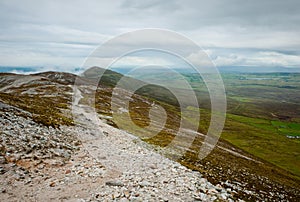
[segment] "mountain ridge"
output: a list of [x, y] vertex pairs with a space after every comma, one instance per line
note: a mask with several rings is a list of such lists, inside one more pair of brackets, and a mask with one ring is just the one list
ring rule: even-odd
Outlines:
[[[235, 198], [242, 198], [263, 199], [271, 196], [254, 190], [263, 190], [267, 193], [274, 189], [288, 197], [295, 197], [299, 196], [298, 188], [291, 189], [293, 186], [297, 187], [297, 180], [293, 179], [290, 174], [269, 164], [261, 159], [255, 157], [237, 148], [225, 141], [221, 140], [215, 150], [208, 158], [203, 161], [197, 161], [194, 156], [196, 153], [191, 149], [179, 162], [191, 169], [202, 172], [205, 177], [215, 184], [224, 183], [219, 185], [237, 191]], [[69, 74], [50, 72], [30, 75], [12, 75], [0, 74], [0, 80], [2, 85], [6, 82], [10, 87], [4, 89], [0, 94], [0, 101], [13, 106], [21, 108], [31, 113], [34, 121], [49, 127], [59, 128], [63, 125], [71, 126], [75, 124], [69, 113], [70, 107], [72, 103], [73, 88], [69, 85], [79, 76]], [[172, 133], [176, 131], [176, 108], [172, 108], [172, 106], [159, 101], [168, 111], [170, 117], [167, 123], [168, 129], [171, 133], [162, 133], [161, 135], [151, 139], [147, 138], [143, 140], [154, 146], [159, 152], [161, 143], [167, 144], [173, 139]], [[131, 109], [133, 112], [132, 117], [136, 124], [143, 126], [147, 125], [147, 112], [153, 100], [149, 102], [148, 98], [137, 94], [133, 99]], [[111, 95], [112, 89], [112, 85], [117, 79], [110, 82], [108, 86], [100, 85], [99, 93], [95, 95], [97, 100], [96, 107], [98, 113], [106, 116], [102, 120], [107, 122], [111, 121], [111, 113], [109, 109], [110, 100], [107, 96]], [[88, 93], [93, 89], [84, 85], [85, 78], [83, 77], [79, 86], [80, 91], [84, 94], [78, 105], [86, 105], [88, 102]], [[235, 155], [230, 151], [234, 151], [239, 154], [255, 160], [253, 161]], [[121, 91], [125, 94], [119, 94], [118, 100], [122, 100], [122, 96], [128, 95], [126, 91]], [[240, 186], [234, 185], [233, 181], [237, 181], [246, 185]], [[273, 170], [273, 174], [263, 174], [267, 170]], [[199, 134], [199, 142], [192, 146], [201, 145], [201, 137]], [[93, 86], [95, 77], [87, 83]], [[254, 179], [249, 178], [254, 172], [257, 177]], [[232, 174], [228, 175], [228, 170], [232, 170]], [[246, 193], [245, 190], [253, 192], [253, 194]], [[12, 85], [15, 82], [22, 85]], [[281, 191], [283, 185], [285, 187], [283, 192]], [[274, 178], [282, 178], [282, 180], [277, 180]], [[66, 74], [67, 78], [61, 78]], [[276, 193], [273, 197], [279, 197]], [[143, 108], [138, 108], [138, 106], [143, 106]], [[110, 75], [115, 72], [109, 72]], [[269, 185], [271, 189], [267, 188]], [[226, 185], [226, 179], [228, 180]]]

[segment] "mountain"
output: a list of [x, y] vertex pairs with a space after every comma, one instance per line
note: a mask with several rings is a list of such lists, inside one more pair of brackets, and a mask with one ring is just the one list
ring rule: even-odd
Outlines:
[[[87, 177], [88, 173], [97, 176], [107, 172], [114, 172], [114, 170], [105, 171], [108, 167], [104, 168], [96, 163], [111, 165], [123, 160], [125, 162], [117, 165], [128, 171], [127, 174], [120, 171], [121, 179], [136, 187], [142, 197], [147, 197], [142, 188], [151, 193], [152, 187], [166, 193], [169, 198], [175, 200], [176, 194], [172, 194], [168, 187], [175, 186], [178, 193], [177, 197], [183, 197], [185, 192], [195, 200], [211, 199], [228, 200], [282, 200], [297, 201], [300, 195], [299, 179], [290, 173], [240, 149], [221, 138], [217, 145], [208, 157], [202, 160], [198, 159], [199, 148], [202, 144], [207, 128], [199, 128], [198, 132], [192, 134], [188, 127], [193, 125], [193, 116], [198, 116], [199, 112], [192, 107], [188, 114], [181, 114], [178, 107], [173, 99], [166, 98], [168, 92], [154, 85], [146, 86], [133, 96], [129, 91], [133, 86], [147, 83], [123, 75], [114, 71], [93, 67], [80, 76], [68, 73], [49, 72], [27, 75], [1, 73], [0, 78], [1, 146], [1, 182], [8, 182], [13, 176], [14, 172], [21, 172], [19, 181], [24, 182], [25, 189], [29, 179], [26, 172], [46, 173], [50, 170], [55, 174], [48, 183], [51, 188], [56, 187], [64, 189], [55, 175], [59, 176], [59, 171], [63, 173], [72, 180], [79, 176], [84, 176], [91, 181], [87, 186], [92, 186], [92, 178]], [[186, 166], [186, 168], [173, 164], [150, 165], [151, 169], [142, 167], [155, 161], [148, 156], [155, 155], [148, 151], [160, 153]], [[195, 181], [193, 187], [189, 184], [196, 178], [183, 179], [179, 177], [185, 169], [188, 174], [191, 170], [201, 172], [203, 186]], [[114, 185], [127, 188], [122, 181], [113, 180], [102, 186], [110, 195], [112, 190], [106, 186]], [[160, 128], [163, 113], [160, 107], [164, 108], [166, 115], [166, 122], [162, 129], [157, 135], [151, 137], [151, 131]], [[186, 123], [183, 138], [177, 141], [175, 137], [180, 126], [181, 120]], [[191, 139], [192, 135], [196, 135], [186, 154], [181, 157], [179, 152], [186, 147], [186, 141]], [[115, 89], [116, 84], [123, 77], [129, 89]], [[134, 175], [134, 179], [142, 178], [146, 172], [150, 172], [149, 179], [139, 180], [139, 184], [134, 184], [134, 180], [129, 177]], [[134, 166], [134, 162], [146, 171], [135, 170], [136, 174], [129, 168]], [[124, 116], [128, 110], [130, 119], [139, 127], [128, 125], [128, 116]], [[86, 157], [97, 150], [102, 152], [93, 157], [99, 160], [93, 161], [91, 157]], [[94, 106], [100, 122], [94, 119], [91, 113]], [[130, 96], [129, 109], [125, 109], [124, 99]], [[113, 91], [116, 110], [113, 112], [111, 103]], [[173, 184], [170, 176], [174, 173], [179, 173]], [[152, 119], [149, 118], [151, 106], [157, 106], [157, 110], [151, 112]], [[132, 192], [138, 196], [136, 190], [130, 190], [127, 195], [129, 199]], [[96, 83], [99, 74], [103, 74], [99, 83]], [[113, 197], [120, 198], [127, 194], [123, 193]], [[125, 159], [136, 159], [129, 164]], [[172, 141], [175, 146], [166, 149]], [[188, 184], [189, 189], [185, 190], [183, 184]], [[98, 128], [93, 127], [100, 124], [101, 136]], [[75, 100], [75, 116], [72, 112]], [[75, 81], [79, 81], [77, 86], [72, 86]], [[134, 157], [135, 153], [140, 154], [139, 158]], [[100, 178], [95, 177], [99, 182], [103, 184]], [[39, 176], [34, 178], [43, 181]], [[208, 186], [207, 178], [212, 185]], [[104, 141], [110, 146], [105, 147]], [[70, 167], [73, 163], [78, 166]], [[147, 131], [149, 125], [153, 126]], [[126, 130], [129, 134], [124, 136]], [[148, 162], [142, 161], [144, 157]], [[98, 86], [96, 92], [94, 86]], [[156, 182], [156, 178], [162, 181]], [[153, 192], [155, 196], [160, 195]], [[86, 149], [90, 154], [85, 153]], [[106, 123], [115, 127], [110, 127]]]

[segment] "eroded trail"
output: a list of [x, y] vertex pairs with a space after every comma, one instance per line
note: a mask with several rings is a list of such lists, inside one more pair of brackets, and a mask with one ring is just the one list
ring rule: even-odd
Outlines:
[[[123, 192], [127, 190], [133, 198], [154, 201], [160, 200], [179, 201], [192, 201], [196, 199], [207, 200], [213, 200], [218, 198], [227, 199], [231, 196], [226, 190], [212, 185], [206, 179], [202, 178], [200, 173], [192, 171], [182, 166], [178, 163], [170, 160], [152, 151], [145, 147], [144, 143], [134, 136], [110, 126], [100, 120], [92, 108], [85, 105], [81, 105], [79, 101], [82, 96], [79, 89], [75, 87], [74, 90], [75, 94], [73, 110], [78, 124], [87, 129], [87, 132], [79, 135], [85, 149], [107, 169], [118, 174], [118, 177], [114, 177], [111, 182], [106, 183], [121, 187], [119, 190], [112, 186], [103, 185], [102, 190], [99, 187], [99, 192], [112, 192], [117, 191], [116, 196], [122, 197], [126, 197]], [[199, 192], [200, 188], [208, 193], [203, 193]]]
[[108, 125], [97, 117], [92, 108], [81, 104], [82, 95], [80, 89], [74, 88], [73, 111], [75, 126], [61, 126], [57, 128], [47, 127], [37, 123], [31, 118], [32, 114], [6, 104], [0, 105], [0, 116], [1, 148], [6, 150], [5, 158], [0, 159], [0, 193], [2, 201], [49, 201], [156, 201], [213, 201], [217, 199], [232, 201], [232, 192], [227, 190], [220, 185], [213, 185], [198, 172], [194, 172], [181, 165], [166, 158], [155, 152], [137, 137]]

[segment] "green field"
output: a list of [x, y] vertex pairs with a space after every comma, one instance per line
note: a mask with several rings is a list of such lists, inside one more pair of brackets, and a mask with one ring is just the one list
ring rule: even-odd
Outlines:
[[[238, 147], [248, 152], [288, 171], [300, 177], [300, 139], [291, 139], [286, 136], [300, 136], [300, 74], [275, 73], [271, 74], [222, 74], [227, 94], [228, 109], [225, 127], [221, 137]], [[200, 84], [198, 90], [204, 89]], [[193, 77], [193, 75], [185, 75], [188, 77]], [[195, 81], [192, 85], [196, 86]], [[202, 118], [206, 119], [202, 114]]]
[[[299, 180], [300, 177], [300, 139], [294, 138], [288, 138], [288, 136], [300, 137], [300, 74], [294, 73], [259, 73], [253, 74], [231, 73], [221, 74], [226, 89], [227, 103], [227, 112], [226, 123], [221, 138], [242, 149], [247, 152], [267, 161], [296, 175]], [[185, 79], [189, 81], [198, 98], [200, 104], [201, 118], [199, 131], [205, 133], [208, 127], [210, 118], [210, 104], [209, 95], [204, 83], [196, 74], [184, 74]], [[154, 86], [148, 86], [140, 89], [138, 93], [173, 105], [177, 105], [176, 98], [165, 89], [160, 89]], [[193, 111], [193, 106], [189, 106], [189, 112], [185, 114], [186, 118], [192, 123], [194, 122]], [[184, 95], [188, 89], [176, 88], [177, 92], [181, 92]], [[161, 75], [153, 75], [152, 73], [151, 77], [158, 77]], [[163, 75], [165, 79], [169, 78], [165, 75]], [[176, 79], [183, 79], [179, 77]]]

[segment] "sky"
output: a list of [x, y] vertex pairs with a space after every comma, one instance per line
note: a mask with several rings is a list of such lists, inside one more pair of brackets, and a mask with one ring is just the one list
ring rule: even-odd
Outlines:
[[[216, 66], [222, 68], [233, 67], [242, 68], [253, 67], [266, 70], [279, 67], [300, 70], [300, 0], [287, 0], [283, 1], [273, 0], [266, 1], [262, 0], [212, 0], [208, 1], [196, 0], [175, 0], [171, 1], [151, 0], [121, 0], [111, 1], [91, 0], [87, 1], [69, 0], [60, 1], [34, 0], [0, 0], [0, 68], [4, 71], [16, 72], [23, 71], [21, 67], [26, 67], [28, 71], [62, 71], [75, 72], [80, 69], [91, 52], [100, 45], [120, 34], [146, 28], [158, 28], [171, 30], [183, 35], [198, 44], [209, 56]], [[124, 61], [123, 65], [129, 65], [136, 62], [142, 63], [149, 58], [141, 56], [139, 58], [135, 57]]]

